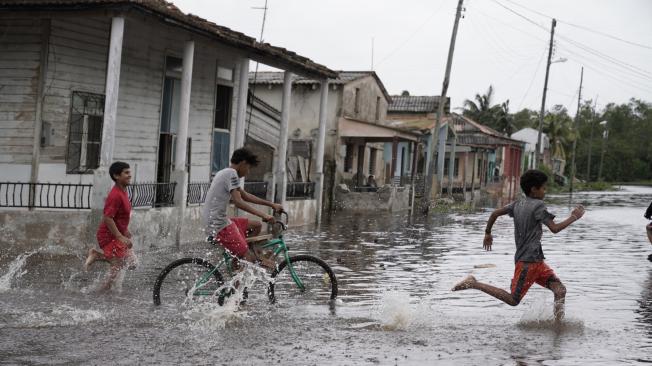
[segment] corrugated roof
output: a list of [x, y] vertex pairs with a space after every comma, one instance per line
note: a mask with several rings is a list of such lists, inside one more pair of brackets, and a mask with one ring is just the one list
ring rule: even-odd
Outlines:
[[[436, 113], [439, 105], [440, 96], [392, 96], [392, 102], [388, 107], [388, 113]], [[448, 112], [450, 103], [450, 98], [447, 98], [447, 102], [444, 109]]]
[[172, 24], [184, 27], [201, 34], [210, 36], [230, 45], [245, 49], [251, 53], [253, 59], [256, 55], [264, 57], [272, 57], [279, 60], [282, 64], [300, 70], [306, 74], [327, 77], [335, 77], [336, 73], [326, 67], [286, 49], [265, 43], [258, 43], [256, 39], [226, 27], [221, 26], [195, 15], [184, 13], [172, 3], [162, 0], [0, 0], [0, 10], [34, 10], [77, 11], [101, 8], [102, 9], [110, 9], [125, 10], [130, 7], [158, 15], [170, 20]]
[[[346, 84], [364, 77], [373, 76], [376, 80], [387, 100], [391, 103], [392, 98], [388, 93], [380, 79], [374, 71], [337, 71], [337, 78], [330, 78], [328, 83], [335, 84]], [[268, 71], [259, 71], [258, 73], [252, 72], [249, 73], [249, 79], [250, 83], [269, 85], [281, 85], [284, 81], [284, 72]], [[300, 76], [295, 76], [293, 80], [293, 84], [319, 84], [320, 80], [312, 78]]]

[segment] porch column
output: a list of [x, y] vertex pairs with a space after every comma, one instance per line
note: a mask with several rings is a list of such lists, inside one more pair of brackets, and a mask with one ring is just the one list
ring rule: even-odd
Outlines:
[[451, 199], [453, 196], [453, 187], [454, 171], [455, 163], [456, 145], [457, 137], [455, 136], [454, 135], [453, 140], [452, 147], [449, 160], [449, 167], [448, 188], [448, 195]]
[[194, 54], [194, 41], [187, 41], [184, 46], [182, 69], [180, 102], [179, 113], [179, 125], [177, 135], [175, 158], [175, 166], [173, 176], [173, 181], [176, 182], [175, 195], [175, 205], [178, 210], [178, 226], [176, 232], [176, 242], [178, 247], [181, 240], [181, 230], [183, 226], [184, 216], [187, 203], [188, 178], [187, 161], [187, 142], [188, 136], [192, 78]]
[[281, 120], [280, 131], [280, 139], [279, 143], [276, 180], [277, 184], [276, 191], [276, 202], [284, 205], [286, 201], [287, 187], [287, 180], [286, 167], [288, 139], [289, 120], [290, 114], [291, 98], [292, 78], [293, 76], [291, 72], [285, 70], [284, 77], [282, 100]]
[[104, 205], [104, 199], [110, 190], [112, 183], [108, 170], [113, 160], [117, 111], [119, 92], [119, 87], [122, 51], [124, 31], [124, 17], [114, 17], [111, 24], [110, 39], [105, 88], [105, 100], [100, 158], [100, 166], [95, 170], [93, 180], [93, 188], [91, 206], [94, 209], [102, 210]]
[[390, 184], [393, 184], [394, 178], [396, 175], [397, 156], [398, 150], [398, 139], [399, 138], [395, 137], [393, 138], [392, 147], [391, 170], [390, 181], [391, 179]]
[[248, 93], [249, 58], [243, 58], [240, 63], [239, 70], [239, 78], [237, 108], [235, 139], [234, 141], [235, 149], [243, 147], [245, 142], [246, 116]]
[[316, 221], [318, 225], [321, 221], [323, 201], [324, 171], [324, 159], [326, 130], [326, 116], [328, 97], [328, 80], [321, 80], [320, 93], [319, 131], [317, 144], [316, 167], [316, 189], [315, 189], [317, 209], [316, 216]]
[[437, 168], [436, 172], [437, 178], [437, 196], [441, 196], [441, 193], [443, 189], [443, 181], [445, 158], [446, 146], [448, 134], [448, 127], [443, 125], [439, 134], [438, 150], [437, 155]]

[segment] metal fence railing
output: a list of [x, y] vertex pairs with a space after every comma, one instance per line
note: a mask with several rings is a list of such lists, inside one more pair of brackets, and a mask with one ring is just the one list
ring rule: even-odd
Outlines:
[[248, 182], [246, 181], [244, 186], [244, 190], [248, 193], [252, 194], [262, 199], [267, 199], [268, 187], [268, 182], [261, 181], [261, 182], [254, 181], [252, 182]]
[[287, 199], [313, 199], [315, 191], [315, 182], [288, 182], [287, 185], [286, 195]]
[[128, 186], [128, 194], [132, 207], [165, 207], [174, 205], [174, 195], [176, 186], [176, 182], [169, 183], [139, 183]]
[[189, 204], [200, 204], [204, 202], [206, 197], [207, 192], [210, 186], [210, 182], [193, 182], [188, 185], [187, 202]]
[[89, 209], [90, 205], [92, 185], [88, 184], [48, 183], [6, 182], [0, 182], [0, 207], [25, 208], [75, 209]]

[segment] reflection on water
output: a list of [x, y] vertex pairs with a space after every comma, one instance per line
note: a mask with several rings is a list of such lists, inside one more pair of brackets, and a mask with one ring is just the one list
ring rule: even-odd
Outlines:
[[[0, 263], [0, 361], [12, 364], [36, 363], [87, 364], [142, 363], [187, 364], [194, 363], [287, 364], [431, 364], [438, 361], [447, 364], [630, 364], [652, 360], [652, 264], [645, 259], [652, 249], [645, 236], [643, 213], [652, 198], [652, 188], [628, 187], [618, 192], [593, 192], [576, 194], [574, 200], [587, 206], [587, 216], [560, 234], [544, 233], [544, 249], [548, 261], [567, 287], [567, 320], [559, 326], [551, 322], [552, 293], [535, 285], [515, 309], [477, 291], [449, 292], [450, 286], [470, 272], [482, 280], [507, 289], [513, 272], [513, 226], [509, 219], [499, 218], [494, 230], [494, 251], [484, 253], [481, 246], [484, 227], [490, 208], [467, 214], [434, 215], [426, 219], [417, 217], [410, 220], [404, 215], [333, 215], [318, 228], [308, 227], [290, 231], [287, 240], [293, 254], [310, 253], [329, 262], [338, 276], [339, 298], [334, 309], [312, 304], [268, 304], [263, 283], [252, 284], [245, 305], [233, 304], [221, 308], [209, 302], [182, 307], [152, 307], [151, 289], [155, 276], [170, 260], [191, 255], [219, 258], [206, 244], [187, 245], [180, 251], [165, 250], [139, 253], [142, 263], [136, 271], [127, 273], [121, 291], [103, 297], [86, 293], [101, 278], [104, 268], [99, 265], [89, 273], [80, 272], [82, 253], [48, 250], [31, 254], [17, 252]], [[548, 197], [549, 209], [561, 219], [570, 213], [566, 196]]]

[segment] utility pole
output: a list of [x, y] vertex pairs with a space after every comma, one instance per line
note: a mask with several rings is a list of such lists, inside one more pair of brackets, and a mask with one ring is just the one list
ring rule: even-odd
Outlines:
[[594, 128], [595, 123], [597, 119], [597, 114], [596, 112], [598, 95], [597, 94], [594, 102], [593, 115], [592, 121], [591, 119], [590, 123], [591, 125], [590, 132], [589, 145], [588, 158], [586, 178], [586, 181], [589, 182], [591, 181], [590, 170], [591, 172], [591, 165], [592, 147]]
[[436, 155], [438, 150], [439, 131], [446, 101], [447, 90], [449, 85], [451, 68], [459, 22], [463, 8], [463, 0], [459, 0], [456, 13], [449, 49], [444, 80], [443, 79], [442, 90], [439, 100], [439, 102], [435, 125], [431, 130], [431, 142], [429, 146], [428, 156], [431, 158], [427, 168], [427, 178], [425, 182], [424, 203], [425, 203], [424, 208], [426, 214], [428, 213], [430, 205], [430, 196], [432, 191], [432, 187], [434, 183]]
[[574, 181], [576, 173], [576, 151], [577, 141], [579, 137], [579, 124], [580, 108], [583, 79], [583, 68], [582, 66], [581, 71], [580, 85], [578, 95], [577, 113], [576, 113], [574, 126], [575, 132], [572, 148], [572, 159], [571, 168], [570, 185], [570, 189], [569, 204], [573, 205], [572, 204], [573, 189]]
[[542, 157], [540, 152], [542, 145], [542, 132], [545, 109], [545, 106], [547, 89], [549, 73], [550, 68], [553, 49], [554, 37], [554, 32], [556, 25], [556, 20], [552, 18], [551, 34], [550, 39], [549, 50], [546, 69], [542, 102], [540, 114], [539, 118], [538, 135], [535, 154], [535, 168], [539, 168], [542, 162]]

